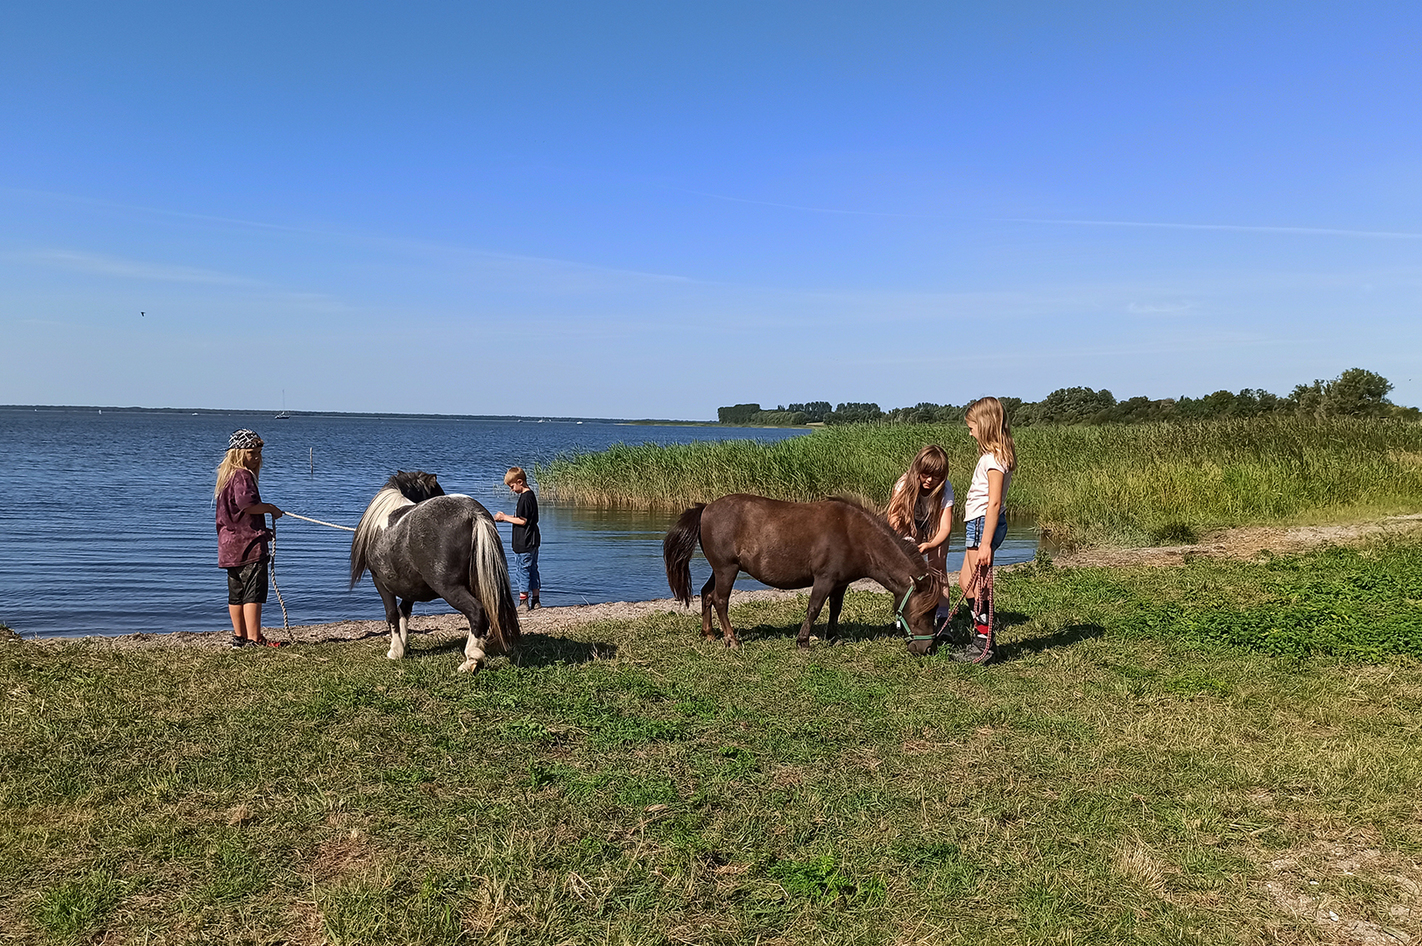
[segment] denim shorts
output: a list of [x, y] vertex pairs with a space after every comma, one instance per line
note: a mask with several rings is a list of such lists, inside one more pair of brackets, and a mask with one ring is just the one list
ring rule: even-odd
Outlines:
[[[981, 539], [985, 529], [985, 516], [980, 516], [966, 522], [966, 548], [980, 548]], [[996, 551], [1004, 541], [1006, 532], [1006, 519], [1005, 510], [1000, 515], [992, 539], [991, 548]]]

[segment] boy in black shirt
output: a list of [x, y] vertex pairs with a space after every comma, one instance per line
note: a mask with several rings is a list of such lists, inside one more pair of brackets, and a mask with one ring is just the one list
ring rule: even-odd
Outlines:
[[494, 520], [512, 523], [512, 549], [516, 557], [519, 582], [519, 603], [525, 603], [529, 611], [539, 607], [539, 595], [541, 583], [537, 562], [541, 539], [538, 524], [538, 507], [536, 495], [528, 485], [525, 471], [519, 467], [511, 467], [506, 474], [503, 480], [518, 497], [515, 515], [509, 516], [501, 511], [495, 512]]

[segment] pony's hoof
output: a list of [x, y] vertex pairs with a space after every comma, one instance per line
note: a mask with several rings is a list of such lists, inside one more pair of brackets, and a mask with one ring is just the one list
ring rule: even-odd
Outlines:
[[470, 673], [477, 672], [480, 667], [480, 660], [468, 659], [456, 669], [461, 673]]
[[403, 653], [392, 648], [387, 653], [387, 658], [391, 660], [399, 660], [403, 658]]
[[725, 641], [725, 646], [730, 649], [740, 649], [742, 645], [738, 639], [733, 638]]
[[807, 640], [799, 640], [798, 638], [796, 642], [798, 650], [810, 650], [810, 642]]

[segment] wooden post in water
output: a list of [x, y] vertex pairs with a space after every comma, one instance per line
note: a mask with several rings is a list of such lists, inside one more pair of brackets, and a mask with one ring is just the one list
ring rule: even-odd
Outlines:
[[309, 449], [310, 474], [314, 476], [314, 447]]

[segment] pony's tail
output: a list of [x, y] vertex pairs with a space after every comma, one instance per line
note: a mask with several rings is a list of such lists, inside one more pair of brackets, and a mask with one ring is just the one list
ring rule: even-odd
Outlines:
[[507, 561], [499, 533], [492, 517], [485, 514], [475, 516], [472, 538], [470, 583], [490, 623], [492, 642], [496, 650], [512, 651], [518, 646], [521, 633], [516, 603], [510, 587]]
[[665, 537], [663, 543], [663, 556], [668, 583], [673, 596], [680, 603], [690, 606], [692, 594], [691, 589], [690, 560], [700, 539], [701, 518], [706, 504], [697, 503], [685, 511]]

